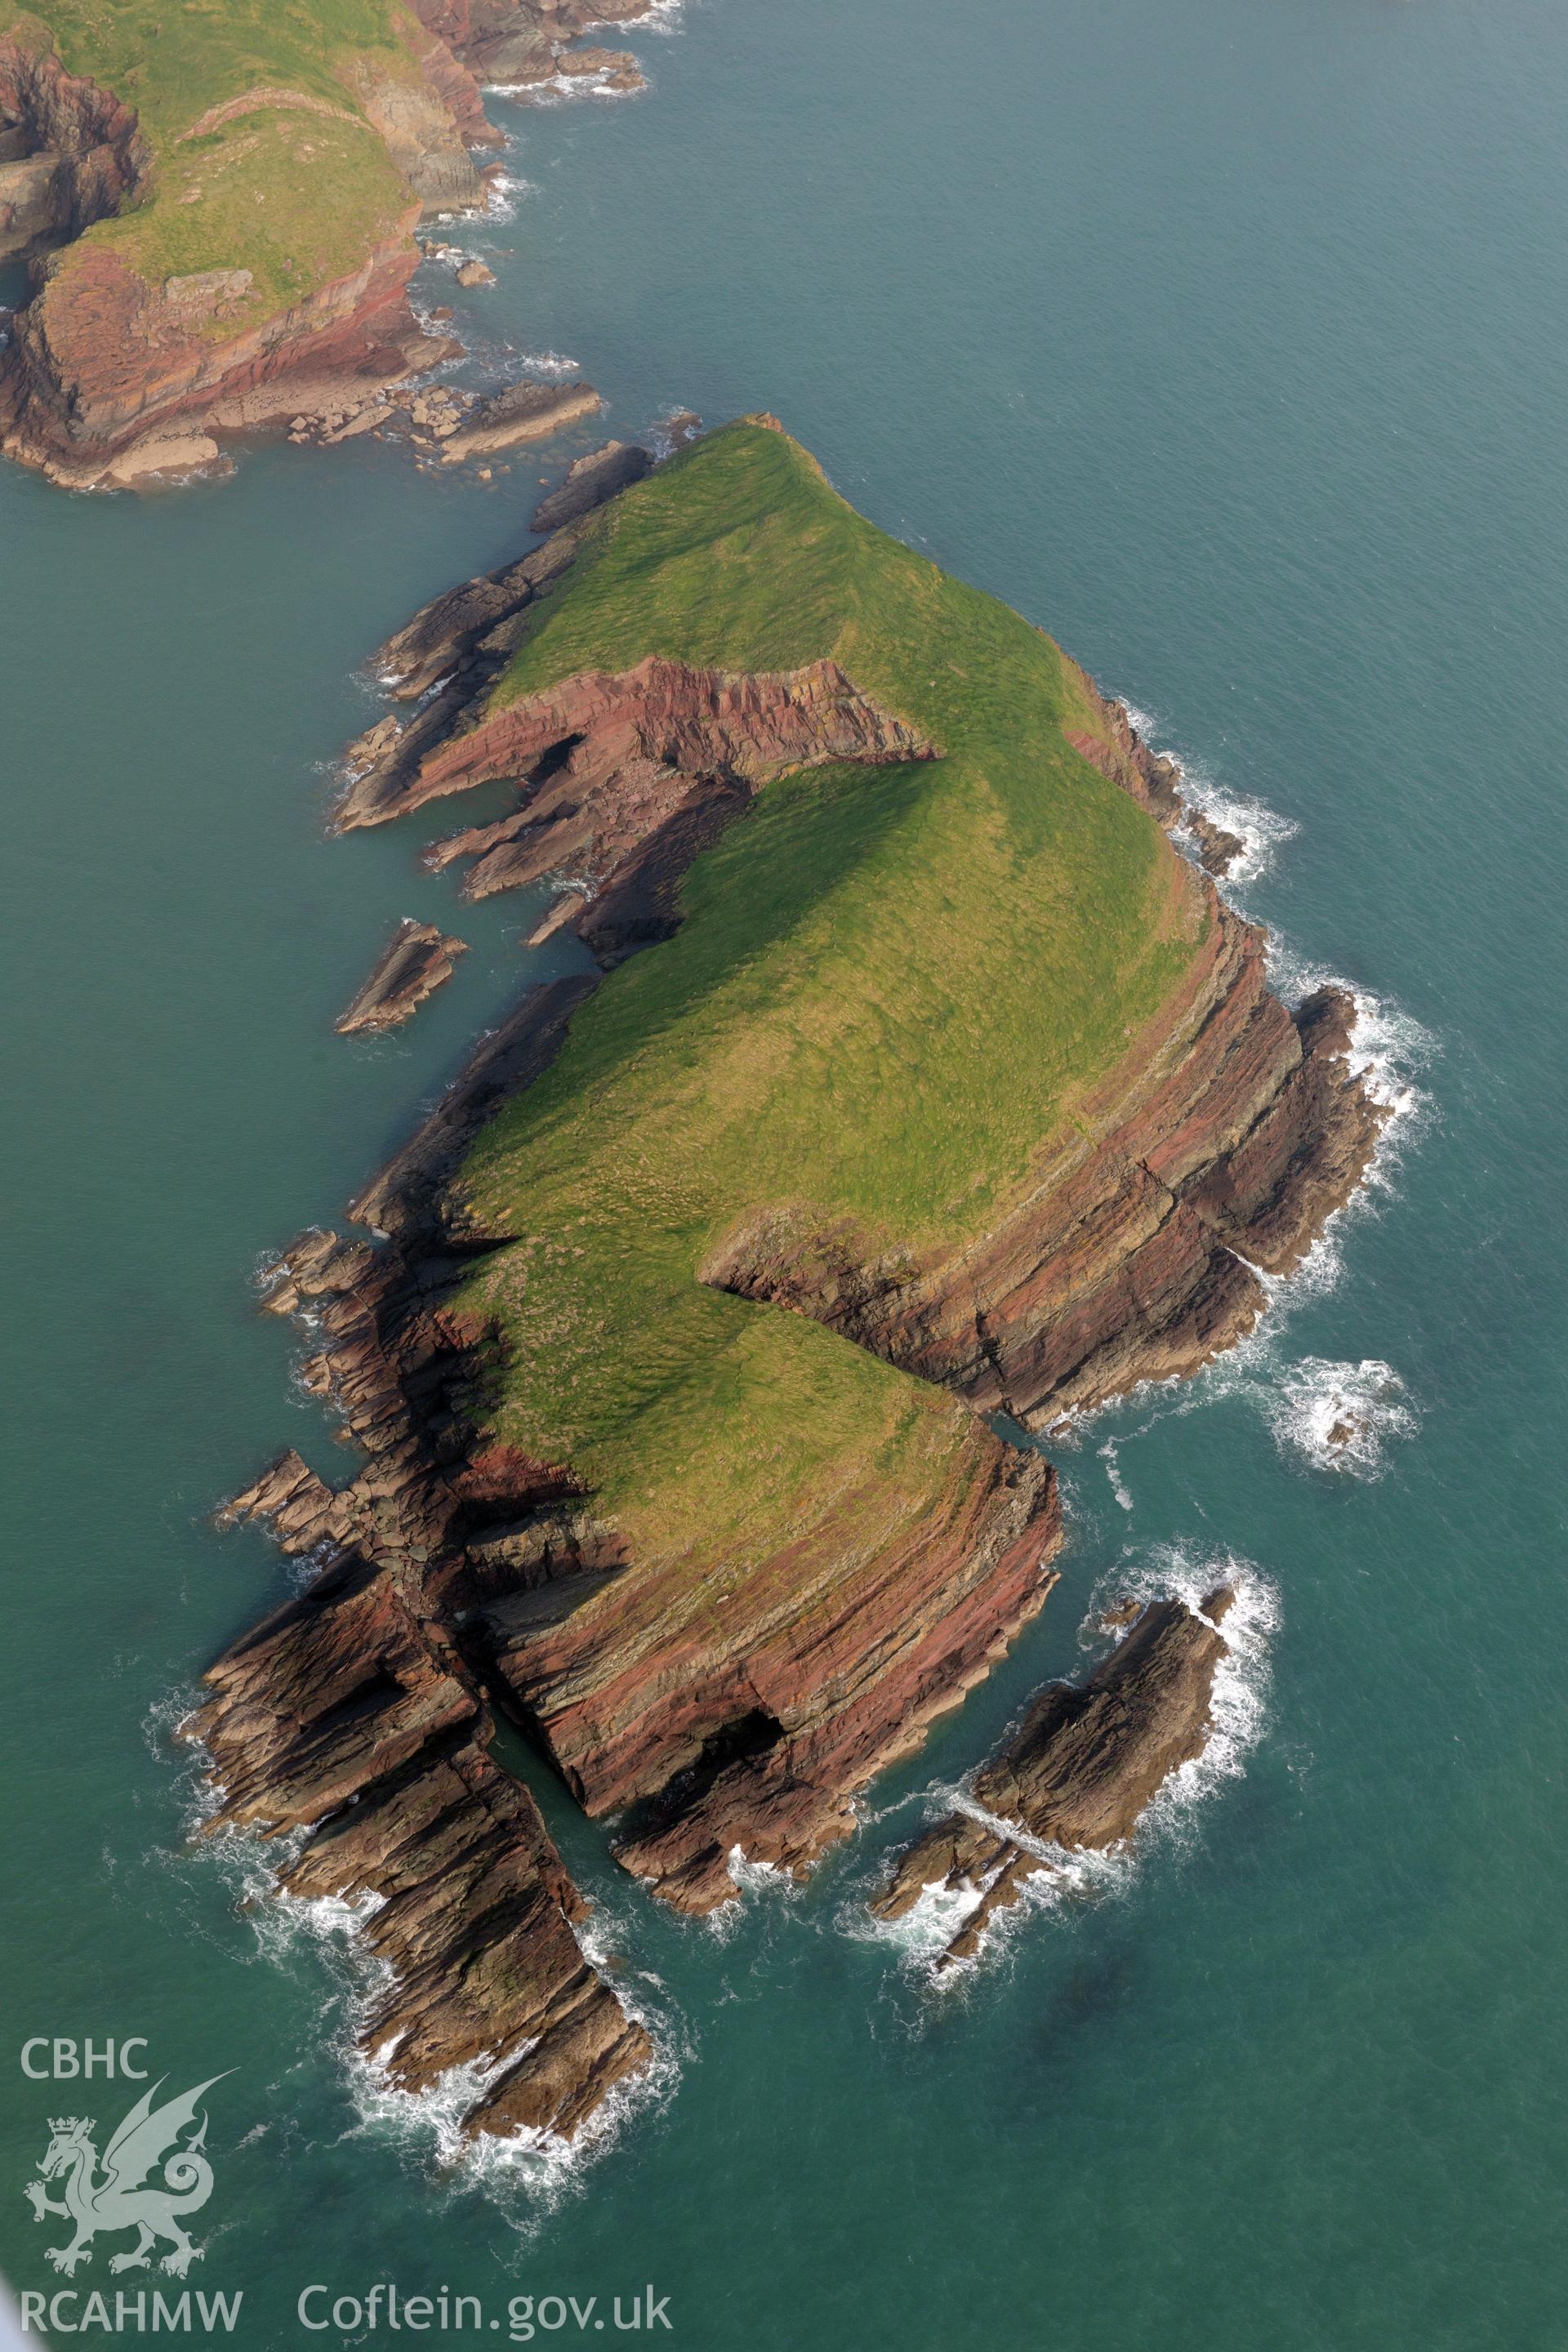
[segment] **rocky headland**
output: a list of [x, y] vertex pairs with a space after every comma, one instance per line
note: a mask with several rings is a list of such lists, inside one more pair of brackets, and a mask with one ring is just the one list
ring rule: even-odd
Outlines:
[[[482, 83], [499, 80], [515, 96], [575, 79], [618, 90], [641, 86], [634, 58], [583, 44], [586, 26], [647, 15], [643, 0], [352, 0], [314, 26], [299, 8], [195, 36], [151, 0], [126, 0], [109, 23], [82, 0], [43, 0], [36, 13], [0, 0], [0, 257], [28, 260], [31, 289], [0, 350], [0, 449], [68, 488], [121, 488], [213, 466], [228, 438], [268, 425], [329, 441], [380, 428], [405, 430], [418, 380], [460, 348], [421, 326], [408, 299], [419, 223], [484, 207], [497, 132], [485, 115]], [[538, 436], [597, 404], [586, 386], [555, 389], [524, 432], [514, 415], [464, 420], [470, 442], [443, 447], [448, 462]]]
[[[511, 1719], [656, 1893], [698, 1914], [733, 1896], [737, 1855], [798, 1875], [854, 1827], [856, 1794], [984, 1675], [1056, 1583], [1060, 1511], [1049, 1463], [996, 1433], [994, 1413], [1037, 1428], [1149, 1379], [1192, 1370], [1249, 1328], [1264, 1302], [1259, 1271], [1294, 1265], [1362, 1176], [1381, 1120], [1348, 1055], [1352, 1007], [1332, 990], [1290, 1009], [1268, 989], [1262, 940], [1167, 837], [1194, 838], [1174, 776], [1050, 640], [856, 518], [770, 418], [715, 434], [566, 521], [543, 546], [435, 600], [376, 658], [405, 708], [353, 748], [341, 824], [380, 824], [498, 777], [516, 787], [515, 812], [433, 845], [435, 862], [468, 858], [470, 892], [552, 884], [540, 930], [571, 925], [595, 969], [531, 991], [409, 1143], [351, 1207], [371, 1241], [308, 1235], [287, 1254], [268, 1302], [321, 1335], [304, 1378], [340, 1412], [366, 1467], [335, 1493], [290, 1454], [231, 1507], [321, 1563], [308, 1590], [216, 1665], [200, 1717], [227, 1825], [309, 1832], [286, 1883], [359, 1899], [398, 1985], [365, 2037], [412, 2084], [483, 2053], [498, 2072], [471, 2127], [573, 2129], [646, 2055], [646, 2042], [571, 1934], [582, 1906], [529, 1801], [487, 1756], [491, 1708]], [[976, 1794], [1029, 1843], [992, 1824], [943, 1823], [902, 1867], [885, 1906], [956, 1874], [994, 1911], [1037, 1862], [1034, 1845], [1112, 1843], [1205, 1732], [1225, 1594], [1148, 1611], [1081, 1694], [1048, 1693]]]

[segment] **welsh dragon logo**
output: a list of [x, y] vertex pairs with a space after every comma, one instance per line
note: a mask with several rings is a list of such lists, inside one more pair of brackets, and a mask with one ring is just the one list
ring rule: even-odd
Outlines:
[[[51, 2118], [49, 2144], [38, 2167], [39, 2178], [25, 2185], [37, 2221], [55, 2215], [72, 2221], [76, 2232], [68, 2244], [46, 2249], [46, 2257], [56, 2269], [71, 2276], [79, 2263], [91, 2260], [91, 2242], [96, 2235], [134, 2229], [139, 2232], [135, 2246], [110, 2258], [112, 2273], [147, 2265], [156, 2242], [166, 2240], [170, 2248], [160, 2263], [163, 2272], [184, 2277], [191, 2262], [204, 2254], [181, 2226], [181, 2219], [203, 2207], [211, 2194], [215, 2176], [204, 2150], [207, 2117], [183, 2147], [176, 2145], [180, 2134], [195, 2120], [200, 2100], [222, 2074], [155, 2108], [152, 2105], [166, 2076], [154, 2083], [121, 2121], [104, 2152], [100, 2178], [93, 2118]], [[44, 2184], [63, 2176], [63, 2202], [49, 2198]], [[162, 2163], [162, 2184], [146, 2185], [147, 2176]]]

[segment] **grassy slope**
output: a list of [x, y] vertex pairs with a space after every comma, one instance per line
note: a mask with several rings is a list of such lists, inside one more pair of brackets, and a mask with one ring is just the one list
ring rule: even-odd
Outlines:
[[[93, 79], [134, 107], [154, 155], [153, 194], [132, 214], [94, 226], [84, 242], [114, 249], [149, 281], [217, 268], [252, 269], [256, 288], [238, 318], [260, 317], [348, 270], [395, 228], [411, 199], [377, 132], [362, 118], [352, 74], [355, 59], [367, 58], [393, 79], [415, 79], [414, 60], [396, 35], [403, 16], [396, 0], [33, 0], [29, 9], [0, 0], [0, 33], [28, 20], [47, 26], [68, 70]], [[300, 91], [355, 117], [351, 121], [281, 109], [258, 109], [192, 141], [181, 136], [211, 108], [258, 87]], [[231, 333], [235, 316], [207, 331]]]
[[487, 1126], [462, 1174], [485, 1222], [521, 1237], [473, 1277], [468, 1301], [501, 1318], [510, 1356], [494, 1412], [495, 1432], [543, 1459], [568, 1459], [620, 1517], [638, 1560], [681, 1566], [679, 1584], [700, 1608], [838, 1501], [868, 1537], [923, 1511], [975, 1446], [968, 1412], [806, 1320], [702, 1287], [694, 1272], [715, 1240], [759, 1206], [800, 1203], [824, 1221], [846, 1215], [882, 1246], [979, 1234], [1079, 1095], [1112, 1063], [1186, 968], [1203, 917], [1155, 824], [1062, 740], [1062, 726], [1088, 720], [1080, 676], [1037, 629], [865, 523], [831, 489], [810, 457], [779, 432], [742, 424], [702, 442], [616, 503], [496, 690], [504, 700], [587, 667], [623, 668], [650, 652], [735, 670], [785, 667], [834, 654], [858, 685], [925, 730], [947, 753], [934, 763], [810, 771], [773, 783], [688, 877], [683, 929], [615, 971], [583, 1012], [556, 1066]]

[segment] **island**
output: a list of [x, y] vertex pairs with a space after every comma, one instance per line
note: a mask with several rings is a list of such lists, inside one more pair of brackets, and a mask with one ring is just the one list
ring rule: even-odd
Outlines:
[[[39, 0], [36, 9], [0, 0], [0, 260], [27, 260], [30, 288], [0, 352], [0, 449], [69, 488], [111, 488], [211, 466], [226, 438], [270, 425], [340, 439], [390, 421], [389, 401], [461, 347], [422, 325], [408, 299], [419, 223], [483, 209], [489, 194], [481, 157], [502, 142], [485, 114], [481, 83], [523, 97], [552, 86], [640, 87], [633, 58], [580, 42], [585, 26], [648, 15], [653, 0], [319, 0], [307, 6], [228, 0], [220, 7], [166, 6], [162, 0]], [[574, 413], [568, 388], [553, 388], [555, 423]], [[499, 420], [484, 446], [506, 446]]]
[[[1267, 984], [1264, 936], [1217, 896], [1170, 768], [1043, 631], [861, 519], [773, 417], [754, 416], [700, 438], [570, 519], [539, 548], [436, 599], [377, 658], [401, 705], [353, 750], [340, 824], [382, 824], [502, 779], [511, 808], [437, 846], [480, 890], [550, 885], [544, 924], [584, 943], [583, 971], [529, 990], [427, 1120], [351, 1206], [360, 1234], [308, 1233], [279, 1258], [266, 1302], [315, 1334], [306, 1382], [334, 1406], [363, 1466], [335, 1490], [290, 1452], [228, 1506], [316, 1567], [306, 1588], [216, 1663], [190, 1732], [205, 1745], [216, 1795], [211, 1830], [303, 1833], [282, 1883], [356, 1905], [385, 1972], [363, 2045], [408, 2090], [482, 2061], [469, 2131], [572, 2133], [648, 2060], [647, 2028], [578, 1940], [584, 1906], [528, 1790], [493, 1752], [498, 1718], [515, 1727], [655, 1895], [693, 1915], [734, 1900], [741, 1860], [800, 1877], [857, 1825], [857, 1796], [986, 1674], [1052, 1591], [1062, 1528], [1055, 1473], [1034, 1436], [1143, 1381], [1190, 1373], [1244, 1334], [1366, 1170], [1382, 1118], [1349, 1054], [1353, 1005], [1335, 988], [1288, 1006]], [[1160, 1775], [1202, 1736], [1224, 1595], [1203, 1622], [1178, 1605], [1135, 1630], [1086, 1702], [1104, 1723], [1131, 1698], [1111, 1795], [1058, 1806], [1057, 1700], [994, 1772], [1047, 1834], [1124, 1832]], [[1010, 1843], [943, 1830], [882, 1903], [959, 1870], [994, 1902]]]

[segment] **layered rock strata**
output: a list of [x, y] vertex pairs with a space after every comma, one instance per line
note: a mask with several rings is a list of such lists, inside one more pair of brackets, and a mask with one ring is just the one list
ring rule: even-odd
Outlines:
[[426, 854], [435, 867], [469, 858], [462, 893], [474, 899], [554, 877], [569, 877], [547, 930], [569, 923], [605, 967], [637, 947], [668, 936], [678, 923], [677, 887], [692, 859], [770, 779], [788, 770], [840, 761], [890, 762], [933, 756], [933, 748], [901, 720], [862, 696], [837, 664], [824, 661], [788, 674], [739, 677], [650, 658], [622, 677], [590, 673], [515, 703], [426, 758], [402, 796], [405, 809], [498, 777], [518, 781], [521, 805], [511, 816], [451, 835]]
[[[1052, 1588], [1059, 1518], [1054, 1475], [1043, 1458], [1009, 1448], [976, 1422], [963, 1470], [927, 1522], [892, 1529], [872, 1558], [835, 1558], [821, 1538], [804, 1541], [700, 1637], [678, 1613], [667, 1619], [658, 1581], [626, 1576], [613, 1648], [580, 1612], [634, 1565], [571, 1478], [495, 1449], [466, 1451], [462, 1399], [482, 1370], [482, 1347], [443, 1318], [440, 1293], [457, 1268], [405, 1208], [403, 1248], [387, 1251], [309, 1235], [286, 1255], [270, 1305], [317, 1318], [324, 1341], [303, 1380], [336, 1404], [370, 1465], [350, 1487], [334, 1493], [290, 1453], [227, 1507], [226, 1517], [264, 1519], [285, 1549], [328, 1561], [307, 1592], [226, 1656], [209, 1676], [219, 1694], [193, 1722], [224, 1791], [216, 1824], [286, 1828], [329, 1820], [386, 1775], [374, 1846], [343, 1822], [283, 1875], [284, 1887], [356, 1895], [388, 1892], [374, 1858], [391, 1847], [398, 1812], [425, 1800], [405, 1768], [433, 1739], [483, 1743], [482, 1687], [530, 1730], [591, 1813], [629, 1812], [619, 1857], [681, 1908], [706, 1911], [733, 1895], [732, 1851], [799, 1873], [853, 1826], [852, 1791], [921, 1739], [928, 1723], [983, 1675]], [[469, 2054], [430, 2029], [416, 2045], [428, 2072]], [[378, 2011], [366, 2047], [386, 2038]]]
[[809, 1314], [907, 1370], [956, 1388], [981, 1411], [1005, 1412], [1028, 1428], [1042, 1428], [1145, 1381], [1190, 1374], [1251, 1329], [1267, 1300], [1262, 1276], [1294, 1267], [1364, 1176], [1386, 1114], [1368, 1093], [1351, 1056], [1354, 1001], [1329, 987], [1291, 1010], [1268, 988], [1264, 935], [1219, 901], [1209, 883], [1206, 941], [1163, 1012], [1031, 1173], [1029, 1183], [981, 1242], [950, 1254], [867, 1252], [851, 1227], [813, 1225], [789, 1211], [763, 1213], [727, 1235], [702, 1269], [715, 1286]]
[[596, 413], [601, 405], [599, 394], [588, 383], [550, 384], [522, 381], [478, 404], [454, 435], [446, 440], [441, 452], [443, 463], [453, 464], [476, 457], [491, 456], [549, 437], [583, 416]]
[[[367, 1465], [350, 1486], [334, 1493], [290, 1453], [228, 1507], [227, 1518], [268, 1521], [285, 1549], [322, 1563], [308, 1589], [232, 1648], [206, 1677], [213, 1694], [185, 1728], [205, 1746], [221, 1795], [207, 1829], [305, 1833], [279, 1879], [285, 1893], [360, 1905], [363, 1941], [392, 1972], [363, 2025], [362, 2046], [403, 2090], [425, 2091], [452, 2066], [483, 2062], [489, 2079], [466, 2119], [470, 2132], [574, 2131], [651, 2053], [647, 2034], [584, 1958], [573, 1929], [586, 1915], [529, 1791], [487, 1753], [494, 1727], [450, 1624], [474, 1595], [462, 1546], [470, 1531], [487, 1525], [495, 1500], [485, 1465], [429, 1442], [428, 1425], [446, 1421], [472, 1365], [472, 1342], [408, 1285], [407, 1271], [393, 1255], [320, 1234], [305, 1236], [280, 1265], [270, 1304], [283, 1312], [308, 1307], [323, 1339], [306, 1382], [332, 1396]], [[518, 1480], [506, 1503], [570, 1544], [557, 1482]]]
[[468, 951], [465, 940], [442, 934], [437, 927], [405, 919], [359, 992], [334, 1024], [339, 1034], [383, 1032], [406, 1022], [425, 1001], [454, 974], [457, 956]]
[[[499, 1695], [594, 1812], [637, 1808], [622, 1856], [682, 1907], [706, 1910], [733, 1895], [732, 1849], [798, 1871], [853, 1825], [852, 1793], [977, 1679], [1051, 1587], [1058, 1524], [1054, 1474], [975, 1423], [958, 1472], [927, 1522], [891, 1528], [872, 1557], [835, 1548], [830, 1526], [779, 1561], [715, 1643], [662, 1618], [657, 1583], [627, 1578], [633, 1660], [606, 1657], [611, 1686], [589, 1693], [582, 1663], [604, 1649], [580, 1612], [630, 1565], [564, 1475], [504, 1454], [471, 1455], [462, 1423], [463, 1383], [482, 1377], [472, 1338], [443, 1321], [439, 1296], [471, 1234], [442, 1230], [447, 1175], [482, 1116], [548, 1058], [587, 980], [538, 991], [355, 1208], [401, 1244], [381, 1252], [317, 1240], [290, 1252], [270, 1303], [317, 1316], [328, 1340], [303, 1377], [336, 1402], [372, 1466], [338, 1495], [290, 1455], [231, 1507], [231, 1515], [267, 1517], [288, 1549], [326, 1549], [327, 1565], [303, 1597], [213, 1670], [218, 1695], [195, 1721], [224, 1792], [219, 1823], [321, 1828], [283, 1881], [290, 1890], [390, 1897], [366, 1927], [399, 1984], [373, 2019], [368, 2047], [402, 2032], [390, 2063], [411, 2081], [504, 2042], [519, 2011], [446, 2012], [433, 1990], [463, 1953], [432, 1940], [424, 1919], [434, 1895], [417, 1825], [432, 1804], [431, 1771], [458, 1769], [493, 1822], [493, 1769], [476, 1759], [480, 1689]], [[469, 757], [508, 763], [573, 734], [595, 751], [606, 865], [636, 868], [656, 841], [672, 876], [766, 774], [819, 759], [901, 760], [931, 749], [826, 663], [782, 679], [737, 679], [649, 662], [625, 679], [595, 677], [510, 709], [502, 734]], [[528, 1818], [528, 1884], [553, 1958], [515, 1962], [554, 2066], [546, 2100], [531, 2055], [473, 2119], [476, 2129], [541, 2121], [566, 2130], [636, 2059], [636, 2042], [570, 1970], [554, 1917], [572, 1907]], [[680, 825], [689, 796], [722, 771], [721, 814]], [[598, 937], [612, 958], [637, 942], [601, 913]], [[622, 892], [620, 920], [646, 931], [645, 900]], [[410, 1845], [421, 1874], [411, 1895], [402, 1877]]]
[[316, 289], [293, 305], [227, 334], [211, 335], [231, 297], [217, 281], [193, 290], [175, 279], [154, 289], [107, 249], [73, 251], [68, 270], [50, 268], [37, 294], [16, 318], [11, 345], [0, 358], [0, 448], [69, 488], [112, 487], [168, 463], [163, 448], [183, 442], [185, 462], [199, 463], [219, 455], [215, 435], [238, 433], [400, 384], [456, 350], [425, 336], [409, 310], [405, 290], [416, 257], [404, 233], [342, 277]]
[[1198, 863], [1215, 878], [1224, 878], [1246, 848], [1242, 838], [1215, 823], [1184, 790], [1184, 778], [1179, 764], [1167, 755], [1153, 751], [1138, 732], [1124, 703], [1095, 694], [1099, 727], [1094, 730], [1069, 730], [1068, 739], [1083, 755], [1147, 809], [1166, 832], [1190, 842]]
[[928, 1892], [974, 1898], [973, 1908], [937, 1965], [973, 1959], [999, 1915], [1017, 1902], [1029, 1878], [1053, 1870], [1074, 1853], [1102, 1853], [1124, 1843], [1170, 1775], [1202, 1754], [1211, 1734], [1214, 1680], [1229, 1650], [1221, 1627], [1236, 1596], [1228, 1586], [1205, 1595], [1197, 1611], [1175, 1597], [1151, 1603], [1137, 1613], [1114, 1652], [1079, 1685], [1055, 1684], [1035, 1699], [1016, 1738], [974, 1778], [972, 1811], [953, 1811], [933, 1824], [900, 1858], [871, 1908], [885, 1920], [901, 1917]]
[[648, 451], [637, 445], [614, 441], [573, 461], [562, 484], [538, 505], [531, 526], [535, 532], [548, 533], [585, 516], [624, 488], [642, 478], [654, 462]]
[[[820, 661], [791, 673], [740, 677], [651, 657], [622, 676], [590, 672], [510, 704], [463, 732], [451, 730], [479, 691], [468, 668], [471, 649], [491, 646], [498, 660], [514, 638], [508, 625], [571, 553], [548, 546], [514, 571], [454, 592], [444, 614], [431, 609], [382, 656], [405, 692], [448, 660], [458, 666], [410, 730], [384, 720], [351, 751], [353, 779], [336, 819], [342, 827], [386, 821], [484, 782], [505, 778], [519, 785], [519, 809], [493, 824], [456, 833], [426, 854], [434, 867], [470, 859], [463, 894], [475, 899], [554, 876], [566, 877], [554, 917], [535, 937], [569, 921], [604, 966], [674, 929], [678, 884], [693, 858], [769, 779], [789, 770], [836, 761], [894, 761], [934, 757], [934, 747], [859, 692], [837, 663]], [[493, 611], [500, 618], [479, 636]]]
[[977, 1422], [960, 1473], [920, 1524], [892, 1527], [867, 1554], [835, 1549], [831, 1528], [807, 1528], [715, 1624], [694, 1620], [660, 1579], [627, 1579], [623, 1603], [595, 1624], [565, 1612], [545, 1622], [493, 1611], [489, 1622], [492, 1685], [530, 1725], [591, 1815], [620, 1815], [616, 1857], [679, 1909], [704, 1914], [735, 1895], [737, 1856], [799, 1877], [855, 1825], [854, 1795], [878, 1773], [921, 1745], [930, 1723], [988, 1673], [1054, 1587], [1060, 1526], [1055, 1475], [1041, 1456], [1007, 1446]]

